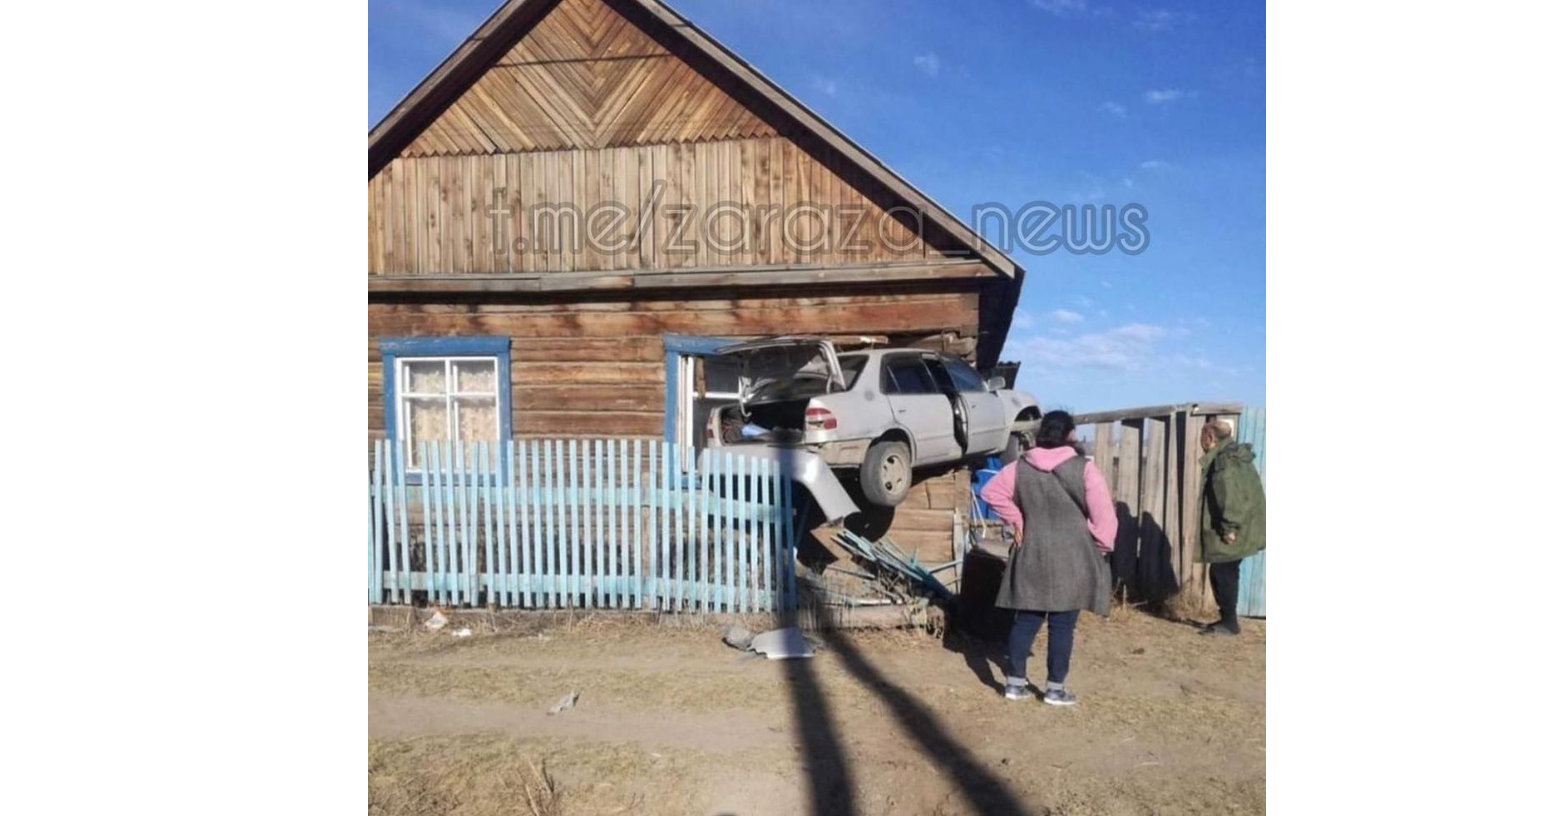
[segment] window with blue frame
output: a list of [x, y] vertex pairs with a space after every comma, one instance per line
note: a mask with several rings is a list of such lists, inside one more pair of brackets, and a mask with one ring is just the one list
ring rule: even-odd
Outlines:
[[442, 442], [457, 443], [487, 442], [498, 452], [512, 432], [509, 387], [509, 338], [505, 336], [479, 336], [471, 337], [445, 337], [381, 338], [378, 342], [382, 353], [386, 438], [402, 442], [407, 472], [420, 474], [424, 464], [421, 460], [420, 443]]

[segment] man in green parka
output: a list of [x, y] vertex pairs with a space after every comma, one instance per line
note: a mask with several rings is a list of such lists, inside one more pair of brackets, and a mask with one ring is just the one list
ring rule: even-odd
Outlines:
[[1236, 635], [1241, 632], [1236, 612], [1241, 561], [1265, 548], [1265, 496], [1259, 475], [1253, 464], [1254, 457], [1251, 445], [1236, 443], [1229, 424], [1217, 420], [1205, 424], [1201, 430], [1200, 444], [1204, 452], [1200, 462], [1204, 483], [1201, 501], [1200, 545], [1195, 560], [1209, 565], [1211, 586], [1220, 609], [1221, 619], [1201, 630], [1204, 635]]

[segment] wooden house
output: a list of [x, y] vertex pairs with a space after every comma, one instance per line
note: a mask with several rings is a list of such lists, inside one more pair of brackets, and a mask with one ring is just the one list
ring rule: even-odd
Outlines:
[[[1024, 276], [1011, 259], [727, 49], [663, 4], [647, 0], [509, 0], [369, 132], [368, 230], [369, 432], [371, 439], [448, 438], [463, 441], [535, 437], [645, 437], [700, 444], [702, 410], [722, 396], [709, 354], [726, 339], [785, 334], [822, 334], [867, 343], [931, 347], [961, 354], [984, 370], [998, 362]], [[967, 500], [967, 479], [944, 473], [939, 484], [921, 483], [893, 521], [894, 530], [913, 529], [941, 557], [951, 545], [953, 510]]]

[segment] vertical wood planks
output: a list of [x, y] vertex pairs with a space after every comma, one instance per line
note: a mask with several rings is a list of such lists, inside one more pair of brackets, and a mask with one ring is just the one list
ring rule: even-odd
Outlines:
[[557, 595], [557, 606], [572, 607], [570, 573], [570, 560], [568, 556], [568, 508], [571, 503], [567, 489], [566, 466], [568, 441], [558, 439], [555, 443], [555, 460], [551, 469], [555, 475], [553, 503], [554, 511], [557, 584], [554, 589]]
[[495, 540], [493, 534], [494, 495], [491, 491], [493, 474], [489, 471], [488, 448], [487, 442], [477, 442], [478, 471], [481, 475], [480, 479], [482, 483], [478, 495], [483, 511], [483, 552], [484, 558], [478, 573], [478, 587], [482, 585], [482, 579], [485, 575], [486, 603], [489, 607], [497, 604], [494, 588], [495, 573], [493, 565]]
[[794, 563], [797, 543], [794, 538], [792, 511], [792, 495], [791, 475], [778, 462], [778, 504], [780, 508], [781, 530], [780, 552], [778, 566], [782, 572], [785, 610], [796, 615], [797, 609], [797, 598]]
[[1154, 588], [1163, 594], [1175, 588], [1168, 581], [1175, 583], [1178, 579], [1176, 571], [1167, 576], [1162, 573], [1172, 570], [1171, 551], [1162, 551], [1165, 501], [1165, 455], [1166, 421], [1154, 418], [1147, 421], [1144, 460], [1141, 472], [1140, 497], [1140, 556], [1149, 571], [1146, 578], [1160, 581]]
[[382, 493], [383, 489], [382, 470], [383, 445], [382, 440], [376, 439], [374, 446], [374, 460], [371, 477], [370, 502], [370, 512], [368, 532], [368, 557], [369, 601], [373, 604], [380, 604], [383, 600], [381, 567], [384, 561], [384, 531], [382, 523]]
[[761, 549], [764, 540], [763, 531], [763, 519], [761, 512], [763, 501], [763, 485], [764, 461], [757, 457], [751, 460], [750, 468], [752, 489], [749, 498], [751, 502], [751, 518], [746, 527], [749, 532], [750, 570], [750, 579], [751, 611], [760, 612], [763, 607], [761, 593], [762, 582], [760, 572], [762, 562]]
[[649, 553], [647, 574], [648, 578], [645, 590], [649, 608], [659, 609], [659, 559], [660, 527], [664, 514], [661, 504], [662, 470], [658, 442], [650, 438], [648, 443], [649, 477], [650, 493], [648, 503], [649, 511]]
[[[790, 477], [778, 463], [715, 449], [700, 451], [653, 439], [540, 439], [497, 443], [428, 441], [417, 443], [422, 477], [414, 493], [407, 477], [407, 448], [398, 441], [376, 440], [368, 476], [367, 539], [368, 594], [371, 603], [412, 603], [417, 590], [433, 604], [534, 608], [575, 607], [749, 613], [785, 608], [795, 597], [795, 548]], [[409, 539], [420, 507], [423, 534], [421, 562]]]
[[538, 492], [539, 510], [537, 517], [537, 541], [540, 545], [537, 557], [537, 587], [540, 594], [540, 606], [545, 609], [554, 606], [552, 597], [553, 583], [551, 579], [555, 555], [552, 534], [553, 521], [551, 504], [553, 496], [552, 449], [552, 440], [546, 438], [539, 447], [536, 460], [537, 472], [535, 483]]
[[497, 578], [496, 595], [499, 606], [506, 607], [510, 606], [509, 588], [509, 561], [507, 529], [505, 525], [506, 511], [508, 507], [507, 479], [506, 475], [513, 460], [512, 451], [512, 440], [494, 448], [494, 485], [496, 508], [496, 564]]
[[592, 569], [589, 545], [588, 511], [591, 505], [588, 483], [590, 472], [588, 440], [580, 440], [575, 443], [572, 464], [573, 481], [577, 498], [574, 510], [574, 528], [576, 532], [575, 558], [578, 563], [578, 585], [575, 595], [575, 605], [580, 603], [586, 607], [592, 607], [592, 590], [590, 580]]
[[1180, 584], [1184, 581], [1184, 572], [1188, 570], [1188, 553], [1182, 547], [1179, 505], [1181, 500], [1179, 475], [1182, 467], [1180, 460], [1181, 442], [1180, 414], [1175, 411], [1170, 413], [1166, 422], [1166, 437], [1164, 441], [1164, 460], [1162, 464], [1162, 476], [1164, 487], [1162, 522], [1165, 537], [1170, 545], [1173, 572]]
[[1112, 480], [1114, 476], [1112, 469], [1113, 429], [1113, 423], [1100, 423], [1095, 426], [1094, 463], [1107, 480]]
[[451, 583], [452, 604], [458, 606], [462, 604], [462, 584], [466, 530], [466, 513], [463, 478], [464, 466], [463, 445], [457, 443], [446, 447], [447, 489], [446, 499], [450, 510], [448, 518], [451, 548], [451, 568], [448, 577]]
[[708, 496], [702, 489], [702, 485], [707, 485], [710, 491], [711, 477], [714, 467], [714, 458], [710, 450], [701, 459], [701, 474], [691, 488], [693, 503], [693, 530], [691, 558], [692, 606], [697, 611], [704, 611], [707, 601], [703, 585], [703, 576], [708, 568], [705, 545], [710, 539], [709, 526], [707, 522]]
[[640, 608], [642, 604], [642, 543], [644, 534], [642, 512], [643, 487], [641, 465], [641, 445], [639, 440], [634, 438], [630, 442], [631, 470], [630, 504], [632, 516], [632, 534], [629, 547], [629, 583], [632, 608]]
[[424, 442], [419, 442], [419, 452], [418, 461], [422, 475], [420, 483], [420, 500], [423, 508], [424, 530], [424, 588], [430, 602], [438, 602], [437, 586], [434, 580], [435, 563], [434, 550], [436, 538], [435, 533], [435, 516], [432, 498], [434, 494], [432, 486], [434, 470], [429, 464], [428, 449]]
[[412, 586], [408, 583], [412, 574], [410, 558], [410, 543], [408, 521], [408, 496], [404, 461], [406, 452], [400, 440], [389, 443], [395, 448], [394, 469], [396, 480], [395, 496], [399, 510], [398, 535], [395, 539], [396, 546], [393, 551], [398, 551], [396, 579], [397, 594], [395, 599], [397, 603], [412, 603]]
[[607, 439], [604, 446], [605, 452], [604, 490], [606, 525], [605, 547], [604, 604], [605, 608], [612, 608], [616, 606], [617, 549], [616, 480], [616, 443], [614, 439]]
[[518, 477], [518, 486], [514, 494], [519, 511], [519, 526], [516, 530], [520, 555], [517, 573], [517, 582], [520, 594], [520, 606], [527, 608], [531, 607], [530, 587], [529, 583], [531, 572], [531, 540], [528, 468], [527, 462], [528, 448], [526, 440], [520, 440], [518, 444], [518, 460], [516, 472]]
[[747, 568], [750, 562], [749, 554], [750, 540], [750, 506], [748, 500], [750, 489], [750, 475], [745, 458], [741, 453], [738, 457], [739, 488], [735, 504], [734, 515], [736, 522], [734, 529], [735, 555], [733, 563], [737, 574], [735, 583], [736, 591], [736, 611], [743, 613], [750, 609], [750, 573]]
[[435, 521], [436, 533], [435, 537], [434, 568], [433, 582], [438, 603], [447, 603], [449, 598], [449, 590], [445, 578], [448, 560], [448, 544], [446, 538], [448, 533], [447, 516], [448, 508], [445, 500], [444, 471], [442, 467], [442, 457], [447, 455], [439, 441], [434, 441], [431, 450], [431, 465], [433, 469], [434, 501], [436, 506]]

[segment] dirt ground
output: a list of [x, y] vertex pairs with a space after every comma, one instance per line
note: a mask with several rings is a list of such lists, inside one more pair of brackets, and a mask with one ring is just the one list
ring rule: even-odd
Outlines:
[[[898, 631], [822, 634], [814, 659], [771, 662], [722, 645], [717, 627], [666, 627], [640, 620], [542, 618], [509, 630], [457, 639], [445, 632], [371, 633], [369, 669], [369, 812], [386, 816], [429, 814], [835, 814], [1042, 814], [1262, 813], [1265, 806], [1265, 623], [1247, 620], [1241, 638], [1200, 638], [1192, 625], [1118, 609], [1110, 619], [1082, 616], [1069, 683], [1082, 702], [1072, 709], [1000, 697], [1002, 645]], [[1040, 633], [1028, 674], [1032, 683], [1044, 682], [1045, 633]], [[554, 716], [546, 711], [571, 690], [581, 695], [575, 708]]]

